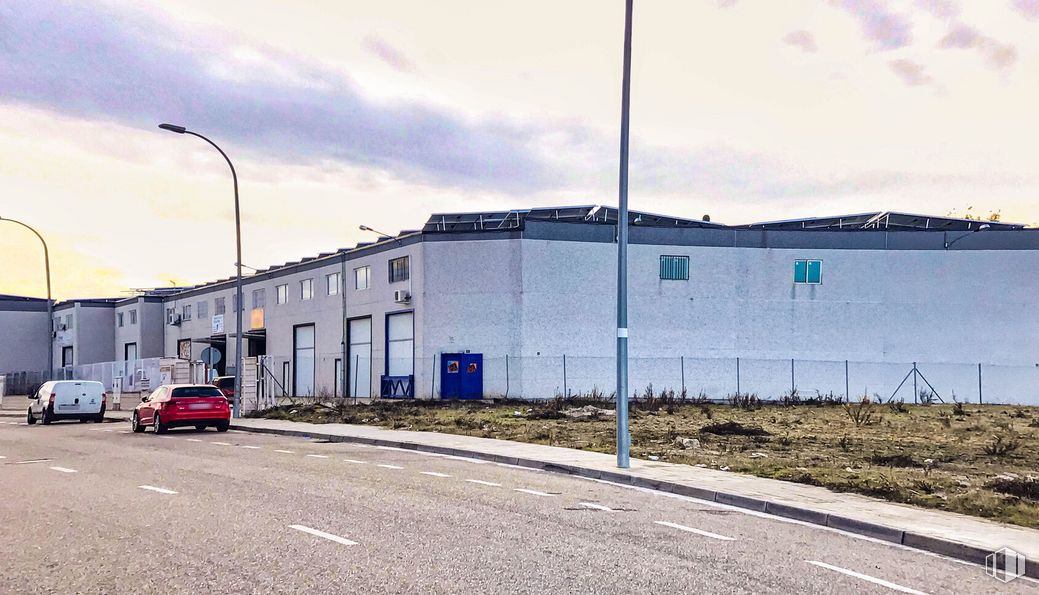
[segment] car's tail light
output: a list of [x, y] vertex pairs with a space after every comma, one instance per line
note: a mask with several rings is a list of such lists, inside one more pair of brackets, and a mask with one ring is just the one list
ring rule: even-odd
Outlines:
[[101, 404], [102, 406], [106, 406], [107, 402], [107, 392], [104, 392], [102, 395], [102, 400]]
[[55, 401], [56, 393], [51, 393], [49, 397], [48, 404], [48, 405], [53, 406]]

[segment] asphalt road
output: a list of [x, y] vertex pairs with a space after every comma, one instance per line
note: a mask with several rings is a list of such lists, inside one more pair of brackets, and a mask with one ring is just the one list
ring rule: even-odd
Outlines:
[[237, 432], [175, 430], [164, 436], [129, 433], [129, 423], [24, 425], [13, 418], [0, 418], [0, 593], [414, 593], [873, 593], [906, 592], [941, 593], [1036, 592], [1039, 583], [1022, 578], [1006, 585], [986, 576], [977, 566], [841, 532], [671, 495], [483, 462], [388, 449]]

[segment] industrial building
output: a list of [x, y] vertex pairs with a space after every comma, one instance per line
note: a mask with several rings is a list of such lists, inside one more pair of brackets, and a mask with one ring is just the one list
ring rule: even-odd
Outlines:
[[[784, 394], [900, 395], [910, 402], [928, 391], [943, 399], [1039, 403], [1039, 327], [1031, 303], [1039, 288], [1039, 231], [1019, 225], [888, 212], [738, 225], [631, 212], [629, 261], [631, 389], [669, 389], [716, 398], [743, 391], [773, 398]], [[422, 229], [258, 271], [244, 279], [245, 350], [262, 361], [263, 373], [280, 394], [336, 396], [371, 396], [544, 398], [566, 393], [612, 390], [614, 375], [617, 210], [596, 206], [432, 215]], [[57, 318], [72, 316], [55, 347], [58, 361], [68, 364], [163, 356], [196, 360], [207, 346], [220, 350], [219, 373], [233, 373], [236, 299], [233, 278], [122, 300], [78, 300], [57, 305]], [[10, 334], [0, 339], [10, 351]]]

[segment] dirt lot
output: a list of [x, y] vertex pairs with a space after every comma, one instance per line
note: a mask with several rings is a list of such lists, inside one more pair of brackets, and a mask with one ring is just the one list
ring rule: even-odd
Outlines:
[[[724, 405], [690, 402], [665, 396], [632, 404], [632, 455], [636, 457], [703, 466], [855, 492], [893, 501], [965, 513], [1039, 529], [1039, 407], [960, 405], [904, 405], [900, 403], [844, 403], [828, 400], [762, 404], [751, 397]], [[537, 402], [466, 403], [430, 401], [376, 401], [369, 405], [300, 405], [281, 407], [261, 414], [266, 417], [303, 421], [354, 423], [505, 439], [614, 453], [613, 404], [605, 400], [576, 398]]]

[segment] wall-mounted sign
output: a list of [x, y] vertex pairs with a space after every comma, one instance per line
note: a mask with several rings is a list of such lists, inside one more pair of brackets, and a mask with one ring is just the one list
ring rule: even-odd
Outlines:
[[250, 317], [250, 330], [263, 329], [265, 324], [264, 319], [264, 308], [256, 308], [251, 310]]
[[213, 315], [212, 320], [212, 333], [215, 334], [224, 333], [224, 317], [223, 313], [218, 315]]

